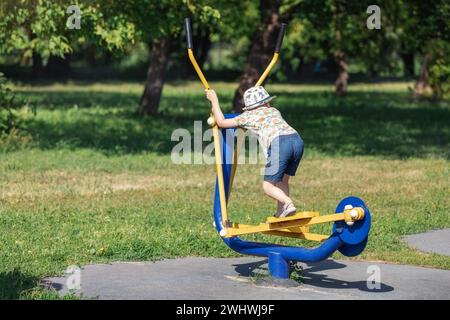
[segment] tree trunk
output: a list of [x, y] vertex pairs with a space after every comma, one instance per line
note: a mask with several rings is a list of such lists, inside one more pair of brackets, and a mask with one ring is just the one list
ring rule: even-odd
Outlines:
[[403, 73], [405, 78], [414, 77], [415, 73], [414, 66], [414, 53], [404, 53], [400, 55], [403, 63]]
[[338, 71], [338, 76], [335, 82], [335, 91], [338, 96], [344, 96], [347, 94], [348, 86], [348, 81], [349, 77], [348, 70], [348, 64], [346, 54], [339, 50], [335, 52], [335, 60], [338, 66], [339, 72]]
[[162, 92], [166, 70], [170, 52], [170, 37], [167, 36], [153, 41], [151, 45], [151, 59], [147, 74], [144, 91], [141, 97], [138, 112], [142, 115], [154, 115], [158, 114], [158, 109]]
[[431, 55], [432, 54], [428, 53], [424, 56], [419, 76], [416, 82], [412, 95], [413, 99], [423, 95], [425, 92], [431, 90], [429, 84], [428, 80], [429, 74], [428, 65], [431, 58]]
[[334, 1], [335, 6], [335, 10], [333, 14], [333, 23], [335, 31], [335, 48], [333, 51], [334, 59], [337, 65], [338, 69], [338, 76], [335, 82], [335, 92], [337, 96], [346, 96], [348, 89], [348, 78], [349, 80], [347, 53], [342, 49], [343, 45], [343, 31], [345, 23], [345, 19], [344, 17], [346, 13], [345, 2], [343, 1]]
[[260, 11], [262, 28], [257, 30], [254, 34], [248, 55], [246, 65], [240, 79], [239, 86], [235, 92], [233, 103], [233, 112], [241, 112], [243, 105], [243, 93], [249, 88], [255, 85], [260, 76], [267, 66], [270, 61], [278, 32], [279, 29], [280, 19], [279, 13], [280, 1], [260, 0]]

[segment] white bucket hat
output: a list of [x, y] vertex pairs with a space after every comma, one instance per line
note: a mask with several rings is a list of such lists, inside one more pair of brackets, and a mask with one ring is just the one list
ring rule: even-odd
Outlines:
[[276, 97], [277, 96], [270, 96], [266, 90], [261, 86], [254, 86], [245, 91], [244, 96], [244, 101], [245, 107], [244, 105], [243, 110], [250, 110], [258, 107], [270, 101]]

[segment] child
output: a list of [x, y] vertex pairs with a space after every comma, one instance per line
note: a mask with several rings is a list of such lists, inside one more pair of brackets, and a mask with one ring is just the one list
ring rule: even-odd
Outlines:
[[214, 90], [206, 90], [206, 98], [211, 101], [214, 118], [219, 127], [224, 128], [241, 127], [251, 131], [257, 135], [259, 141], [265, 152], [267, 160], [264, 177], [263, 188], [264, 192], [270, 197], [278, 201], [276, 217], [286, 217], [295, 213], [296, 209], [289, 195], [289, 177], [295, 175], [303, 154], [304, 143], [302, 139], [295, 129], [288, 125], [282, 117], [279, 111], [270, 105], [269, 101], [273, 99], [262, 86], [258, 86], [248, 89], [244, 94], [244, 101], [245, 105], [243, 113], [236, 117], [231, 119], [225, 119], [221, 110], [217, 96]]

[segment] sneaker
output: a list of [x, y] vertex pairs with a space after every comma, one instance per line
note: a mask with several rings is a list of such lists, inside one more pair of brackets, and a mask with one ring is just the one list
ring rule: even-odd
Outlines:
[[295, 213], [296, 211], [296, 209], [293, 203], [291, 202], [284, 204], [283, 208], [283, 212], [280, 213], [278, 217], [278, 218], [282, 218], [287, 217]]
[[273, 213], [273, 217], [278, 218], [279, 218], [281, 213], [282, 213], [283, 209], [281, 209], [281, 211], [277, 209], [277, 211], [274, 215]]

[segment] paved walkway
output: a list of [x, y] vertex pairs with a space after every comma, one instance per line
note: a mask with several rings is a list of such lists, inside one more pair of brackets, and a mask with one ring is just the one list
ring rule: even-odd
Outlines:
[[[81, 273], [81, 291], [84, 298], [111, 299], [450, 299], [450, 271], [412, 266], [386, 264], [379, 262], [368, 262], [327, 260], [319, 263], [303, 264], [304, 284], [298, 285], [289, 280], [279, 283], [254, 275], [267, 273], [267, 263], [263, 258], [246, 257], [242, 258], [184, 258], [142, 263], [119, 263], [83, 266]], [[67, 293], [67, 277], [45, 279], [62, 294]], [[376, 270], [380, 271], [380, 282], [378, 288], [370, 290], [367, 285], [367, 278]]]
[[450, 228], [446, 229], [438, 230], [433, 230], [425, 233], [413, 235], [405, 236], [404, 238], [408, 245], [417, 249], [421, 251], [435, 253], [450, 256]]

